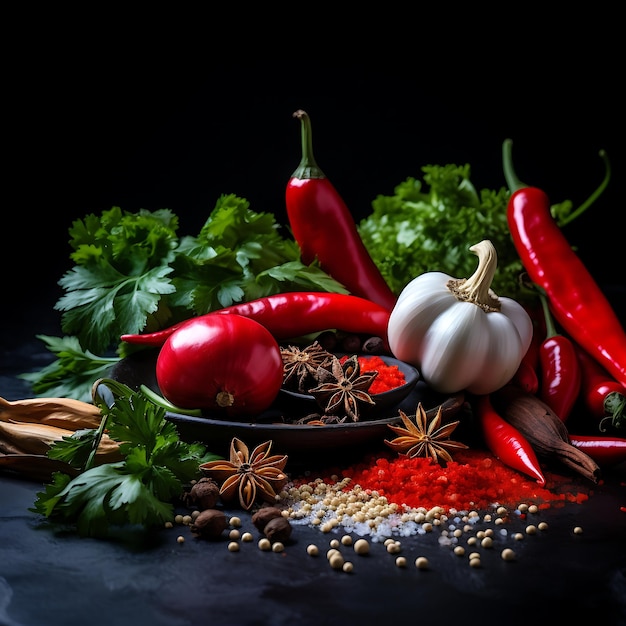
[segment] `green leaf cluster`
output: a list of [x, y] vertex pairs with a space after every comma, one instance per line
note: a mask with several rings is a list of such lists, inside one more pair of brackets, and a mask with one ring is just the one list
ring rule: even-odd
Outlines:
[[[175, 424], [165, 419], [165, 409], [152, 403], [146, 395], [114, 381], [101, 380], [102, 384], [109, 384], [115, 400], [111, 405], [101, 399], [97, 402], [103, 416], [101, 427], [93, 430], [83, 429], [53, 444], [48, 452], [48, 458], [64, 461], [81, 472], [73, 479], [69, 474], [55, 472], [51, 483], [45, 486], [45, 491], [38, 493], [32, 510], [56, 522], [74, 525], [81, 536], [107, 537], [112, 528], [130, 524], [148, 528], [172, 520], [174, 508], [173, 501], [182, 495], [185, 484], [200, 476], [199, 464], [219, 457], [206, 452], [205, 446], [198, 443], [189, 444], [180, 440]], [[122, 461], [97, 466], [93, 464], [95, 453], [105, 427], [110, 438], [118, 442]]]
[[21, 378], [30, 381], [36, 395], [59, 396], [87, 400], [97, 375], [105, 375], [126, 348], [118, 341], [121, 334], [153, 331], [220, 308], [282, 292], [303, 290], [347, 293], [345, 287], [323, 272], [316, 261], [309, 265], [301, 263], [299, 246], [291, 237], [283, 236], [273, 214], [253, 211], [246, 199], [231, 194], [221, 196], [197, 235], [178, 237], [179, 218], [169, 210], [128, 212], [116, 207], [74, 221], [69, 229], [72, 266], [58, 281], [64, 292], [54, 307], [62, 312], [61, 323], [65, 338], [40, 336], [57, 359], [41, 370], [22, 374]]
[[510, 192], [504, 187], [498, 190], [484, 189], [477, 191], [470, 179], [470, 166], [448, 165], [429, 165], [422, 167], [423, 180], [411, 176], [395, 187], [393, 196], [380, 195], [372, 202], [373, 212], [359, 223], [358, 230], [370, 254], [393, 291], [399, 294], [412, 279], [427, 271], [441, 271], [457, 278], [466, 278], [475, 272], [477, 262], [476, 257], [469, 250], [469, 246], [488, 238], [495, 246], [498, 256], [498, 268], [492, 286], [497, 295], [517, 298], [521, 295], [519, 282], [522, 266], [512, 241], [508, 227], [506, 210]]

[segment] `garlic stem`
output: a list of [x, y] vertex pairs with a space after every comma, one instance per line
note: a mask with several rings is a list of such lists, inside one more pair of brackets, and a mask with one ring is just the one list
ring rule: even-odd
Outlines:
[[497, 267], [497, 252], [491, 241], [487, 240], [483, 240], [468, 249], [478, 256], [478, 265], [476, 271], [467, 279], [453, 280], [447, 285], [459, 300], [471, 302], [487, 311], [498, 311], [502, 308], [498, 296], [490, 289]]

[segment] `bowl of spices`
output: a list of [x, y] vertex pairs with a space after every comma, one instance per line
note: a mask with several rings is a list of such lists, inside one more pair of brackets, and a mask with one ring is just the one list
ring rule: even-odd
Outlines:
[[[252, 416], [227, 419], [210, 414], [192, 415], [169, 410], [164, 417], [175, 425], [182, 441], [203, 443], [210, 452], [228, 457], [230, 443], [235, 436], [251, 447], [272, 440], [272, 451], [289, 456], [289, 468], [312, 468], [339, 462], [351, 462], [372, 451], [385, 449], [384, 440], [393, 435], [388, 425], [401, 423], [399, 409], [414, 416], [419, 403], [423, 405], [429, 418], [433, 418], [440, 409], [444, 421], [451, 420], [461, 411], [464, 403], [464, 394], [439, 394], [423, 382], [412, 367], [391, 357], [381, 356], [379, 361], [368, 354], [367, 360], [359, 364], [359, 377], [364, 376], [378, 380], [379, 388], [372, 381], [369, 390], [380, 390], [372, 395], [379, 400], [368, 411], [360, 401], [356, 420], [346, 412], [346, 397], [340, 394], [333, 415], [324, 411], [314, 399], [297, 397], [303, 394], [289, 383], [280, 392], [270, 408]], [[158, 349], [147, 349], [130, 354], [115, 364], [110, 373], [110, 377], [135, 389], [147, 389], [159, 395], [155, 372]], [[353, 354], [333, 353], [343, 372], [349, 375]], [[318, 387], [330, 384], [327, 380], [316, 383]], [[385, 364], [386, 369], [382, 369], [380, 362]], [[329, 404], [332, 393], [327, 396]]]
[[328, 353], [315, 342], [303, 349], [294, 346], [280, 347], [284, 365], [284, 377], [278, 403], [291, 407], [298, 412], [307, 411], [314, 415], [319, 414], [321, 421], [329, 423], [347, 418], [352, 421], [372, 418], [388, 412], [405, 399], [416, 386], [420, 378], [418, 370], [410, 364], [389, 356], [360, 354]]

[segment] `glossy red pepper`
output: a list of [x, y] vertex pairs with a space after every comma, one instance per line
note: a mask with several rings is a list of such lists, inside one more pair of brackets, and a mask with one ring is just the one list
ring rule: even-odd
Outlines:
[[517, 178], [512, 167], [511, 154], [511, 143], [508, 139], [503, 145], [503, 162], [506, 181], [512, 193], [507, 210], [508, 223], [514, 244], [526, 271], [533, 282], [544, 290], [548, 299], [551, 312], [564, 331], [604, 366], [607, 371], [619, 382], [626, 385], [626, 333], [614, 309], [580, 258], [574, 251], [551, 214], [549, 197], [542, 189], [524, 186]]
[[[289, 339], [315, 332], [333, 329], [359, 334], [366, 334], [382, 338], [387, 345], [387, 326], [390, 313], [384, 307], [368, 300], [351, 295], [321, 292], [288, 292], [265, 297], [217, 310], [195, 319], [217, 315], [233, 313], [251, 318], [265, 326], [276, 339]], [[162, 346], [169, 336], [178, 329], [194, 320], [188, 320], [156, 332], [144, 334], [126, 334], [121, 336], [121, 340], [128, 343], [155, 346]]]
[[528, 392], [534, 394], [539, 391], [539, 378], [537, 374], [539, 363], [539, 348], [545, 335], [543, 327], [533, 321], [533, 336], [528, 349], [521, 361], [517, 371], [511, 382]]
[[570, 443], [584, 452], [601, 466], [615, 465], [626, 461], [626, 439], [607, 436], [584, 435], [569, 434]]
[[539, 347], [539, 359], [540, 381], [539, 397], [546, 403], [563, 422], [567, 420], [579, 396], [581, 381], [581, 372], [578, 358], [573, 342], [565, 335], [558, 333], [548, 305], [547, 299], [543, 293], [540, 296], [543, 309], [546, 329], [546, 337]]
[[575, 344], [577, 354], [582, 372], [581, 389], [581, 398], [584, 405], [594, 418], [598, 419], [601, 432], [605, 430], [609, 424], [615, 428], [626, 430], [626, 388], [615, 380], [601, 365], [579, 346]]
[[535, 452], [528, 440], [514, 427], [510, 424], [494, 409], [489, 395], [480, 395], [470, 401], [473, 407], [483, 437], [487, 446], [492, 453], [507, 466], [535, 479], [539, 485], [543, 486], [546, 482]]
[[318, 166], [313, 156], [311, 122], [306, 112], [298, 110], [293, 115], [301, 121], [302, 153], [301, 162], [288, 181], [286, 191], [286, 211], [294, 238], [300, 247], [302, 262], [308, 265], [317, 258], [322, 269], [343, 285], [353, 294], [374, 301], [391, 312], [397, 299], [369, 254], [358, 232], [355, 221], [341, 196]]

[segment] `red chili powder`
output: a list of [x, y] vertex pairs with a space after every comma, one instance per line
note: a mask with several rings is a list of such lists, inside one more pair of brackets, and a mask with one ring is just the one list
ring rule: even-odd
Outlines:
[[444, 467], [428, 458], [407, 458], [389, 453], [377, 454], [366, 457], [363, 462], [334, 473], [352, 480], [346, 491], [358, 484], [365, 490], [376, 491], [390, 502], [415, 508], [424, 507], [428, 509], [439, 506], [447, 510], [484, 510], [496, 503], [510, 507], [514, 507], [523, 502], [545, 508], [556, 505], [561, 506], [566, 502], [582, 503], [589, 498], [589, 489], [577, 484], [575, 479], [543, 471], [549, 488], [540, 487], [537, 483], [505, 465], [490, 453], [482, 450], [470, 449], [456, 452], [452, 461]]
[[[358, 359], [359, 365], [362, 372], [374, 371], [378, 371], [378, 374], [372, 383], [369, 389], [370, 394], [377, 394], [385, 392], [405, 384], [406, 380], [404, 375], [397, 366], [387, 364], [378, 356], [371, 356], [367, 357], [359, 356]], [[348, 357], [344, 356], [339, 360], [343, 363]]]

